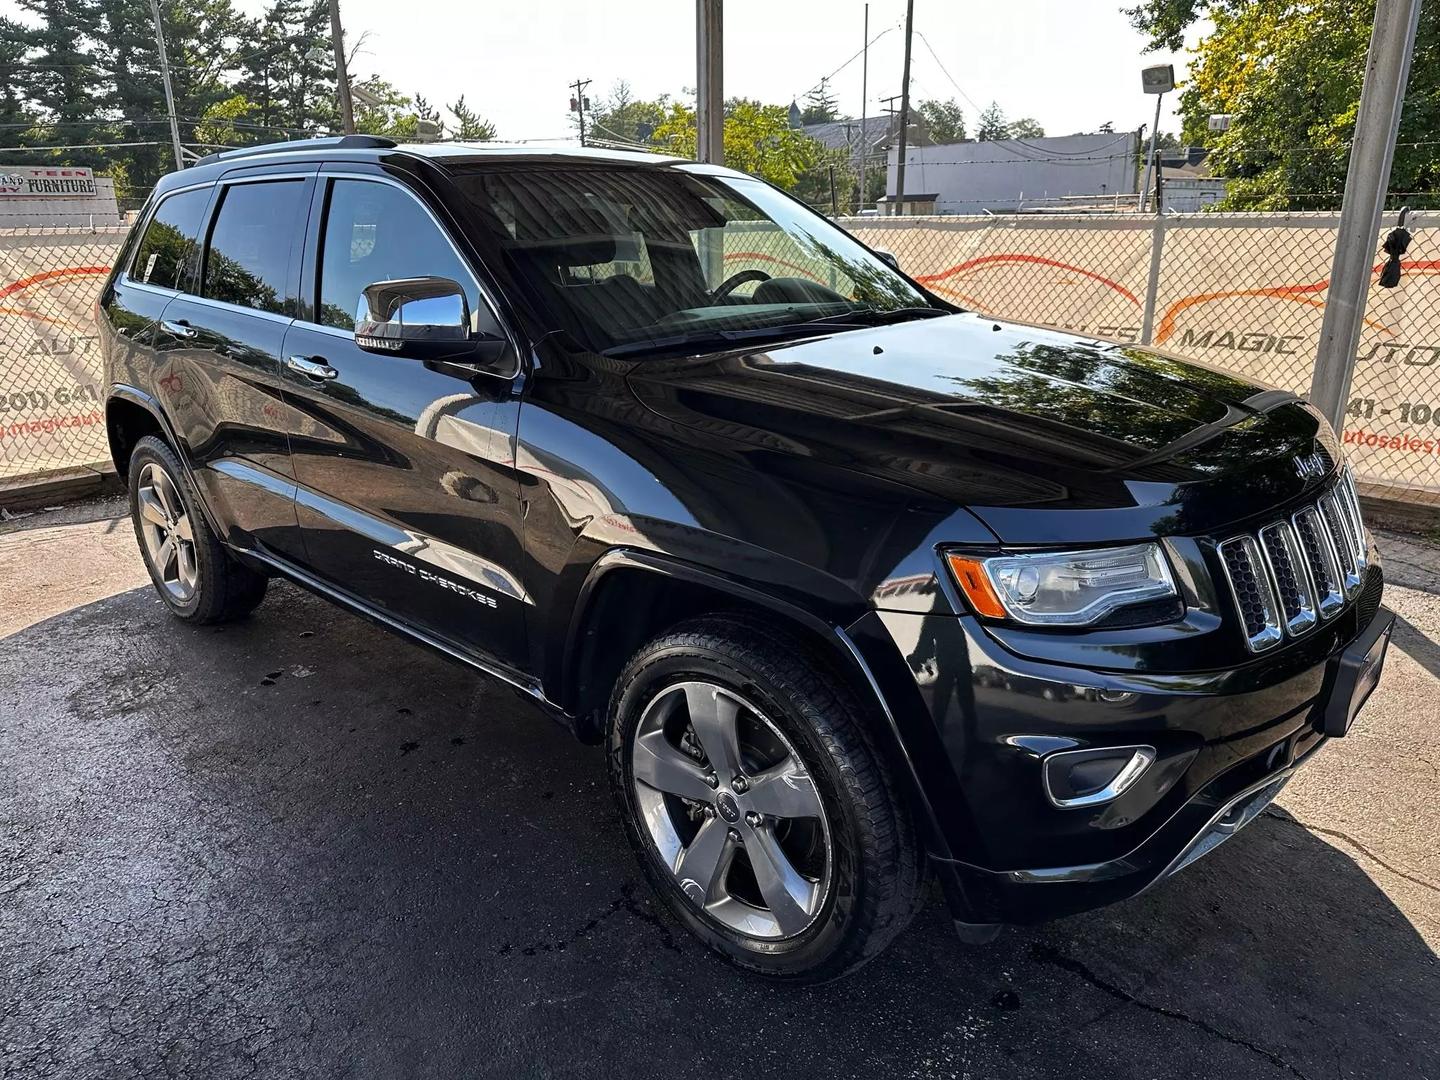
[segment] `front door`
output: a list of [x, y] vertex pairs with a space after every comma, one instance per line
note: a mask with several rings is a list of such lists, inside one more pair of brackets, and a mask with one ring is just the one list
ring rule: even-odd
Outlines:
[[309, 229], [305, 309], [284, 336], [285, 396], [294, 409], [290, 445], [297, 486], [297, 510], [308, 570], [326, 583], [487, 662], [522, 671], [528, 666], [524, 646], [524, 614], [531, 601], [521, 584], [522, 542], [518, 485], [513, 466], [512, 383], [492, 376], [471, 377], [415, 360], [363, 351], [354, 343], [353, 330], [362, 290], [379, 281], [425, 276], [447, 277], [463, 284], [471, 312], [486, 320], [491, 316], [474, 274], [437, 220], [414, 193], [378, 173], [369, 176], [348, 165], [346, 175], [321, 176]]

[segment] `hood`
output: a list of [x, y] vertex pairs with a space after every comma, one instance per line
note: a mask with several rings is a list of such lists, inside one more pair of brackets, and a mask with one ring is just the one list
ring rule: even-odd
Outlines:
[[961, 314], [885, 327], [849, 331], [744, 353], [637, 362], [627, 378], [634, 394], [650, 409], [705, 436], [815, 460], [909, 487], [917, 503], [942, 512], [957, 505], [969, 509], [1006, 543], [1047, 543], [1206, 534], [1326, 484], [1339, 459], [1338, 443], [1320, 415], [1291, 394], [1156, 352]]

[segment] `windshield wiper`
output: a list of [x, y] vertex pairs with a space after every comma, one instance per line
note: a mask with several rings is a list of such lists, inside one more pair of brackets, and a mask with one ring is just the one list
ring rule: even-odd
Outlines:
[[887, 325], [912, 320], [947, 316], [955, 313], [938, 308], [917, 306], [892, 309], [862, 309], [819, 318], [809, 321], [806, 325], [851, 325], [874, 326]]
[[840, 313], [806, 321], [734, 330], [702, 330], [618, 345], [602, 350], [603, 355], [619, 358], [673, 350], [689, 350], [697, 352], [723, 349], [732, 345], [767, 339], [774, 341], [815, 334], [824, 330], [844, 327], [858, 329], [891, 324], [916, 319], [944, 316], [953, 313], [938, 308], [908, 307], [888, 310], [868, 309]]
[[[813, 335], [823, 331], [823, 327], [838, 325], [835, 323], [807, 322], [734, 330], [701, 330], [612, 346], [601, 351], [604, 356], [619, 358], [675, 350], [700, 352], [724, 349], [733, 345], [762, 340], [782, 340], [786, 338]], [[857, 328], [865, 324], [854, 323]]]

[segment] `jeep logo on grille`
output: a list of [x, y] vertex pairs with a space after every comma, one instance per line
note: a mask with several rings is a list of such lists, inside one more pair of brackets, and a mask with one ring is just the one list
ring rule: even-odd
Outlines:
[[1323, 454], [1318, 451], [1309, 455], [1295, 457], [1293, 462], [1298, 476], [1302, 479], [1317, 479], [1324, 476], [1328, 464]]

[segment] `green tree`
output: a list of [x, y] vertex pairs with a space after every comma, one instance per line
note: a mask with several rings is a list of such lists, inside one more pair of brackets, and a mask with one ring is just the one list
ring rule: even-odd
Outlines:
[[980, 113], [977, 129], [977, 139], [984, 141], [992, 141], [1008, 138], [1010, 133], [1009, 125], [1003, 110], [997, 103], [992, 101], [988, 107]]
[[1008, 126], [1007, 137], [1014, 139], [1036, 139], [1045, 137], [1045, 132], [1042, 126], [1032, 118], [1021, 118], [1011, 122]]
[[801, 124], [814, 124], [832, 122], [840, 118], [836, 100], [828, 88], [828, 80], [822, 78], [819, 84], [805, 96], [805, 103], [801, 112]]
[[936, 144], [948, 144], [964, 141], [967, 135], [966, 125], [963, 112], [959, 104], [952, 99], [947, 101], [928, 99], [918, 103], [916, 109], [928, 133]]
[[463, 142], [484, 142], [494, 140], [497, 133], [494, 125], [467, 106], [463, 93], [455, 102], [446, 107], [455, 119], [454, 137]]
[[[587, 127], [597, 138], [640, 144], [648, 143], [653, 133], [668, 116], [670, 104], [669, 94], [650, 100], [637, 100], [628, 82], [617, 79], [606, 98], [600, 100], [587, 114]], [[578, 129], [578, 114], [570, 113], [570, 123]]]
[[[1371, 0], [1152, 0], [1132, 12], [1132, 18], [1158, 48], [1170, 46], [1199, 16], [1211, 19], [1214, 29], [1200, 43], [1180, 100], [1184, 142], [1211, 146], [1210, 168], [1231, 180], [1223, 207], [1242, 209], [1324, 209], [1340, 205], [1375, 4]], [[1432, 193], [1440, 189], [1440, 165], [1433, 146], [1412, 144], [1432, 142], [1440, 120], [1440, 11], [1428, 4], [1422, 12], [1392, 173], [1391, 190]], [[1209, 133], [1206, 122], [1212, 113], [1230, 113], [1230, 127], [1223, 133]]]
[[[723, 147], [726, 165], [758, 176], [786, 190], [794, 188], [803, 174], [822, 161], [824, 148], [818, 141], [788, 126], [787, 107], [740, 99], [728, 103], [723, 125]], [[651, 136], [656, 149], [686, 157], [695, 157], [697, 143], [695, 110], [680, 102], [670, 102], [670, 112]]]

